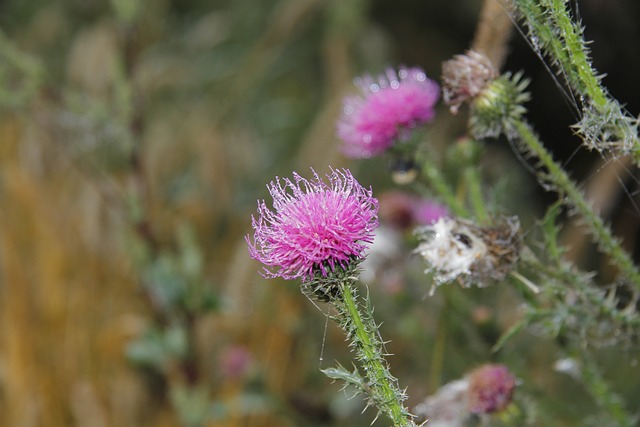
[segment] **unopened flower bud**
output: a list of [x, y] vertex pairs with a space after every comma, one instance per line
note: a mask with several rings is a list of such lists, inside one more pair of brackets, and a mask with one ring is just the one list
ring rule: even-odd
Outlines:
[[512, 397], [516, 384], [516, 380], [514, 376], [510, 374], [506, 366], [498, 364], [491, 364], [482, 366], [471, 372], [468, 376], [469, 387], [468, 392], [468, 408], [471, 413], [479, 414], [495, 412], [503, 410], [511, 403]]
[[471, 133], [475, 139], [494, 138], [502, 134], [509, 136], [512, 132], [512, 122], [519, 119], [526, 113], [526, 109], [522, 104], [530, 99], [530, 95], [525, 90], [529, 83], [528, 79], [523, 79], [521, 72], [514, 75], [507, 73], [488, 84], [482, 92], [473, 99], [470, 121]]

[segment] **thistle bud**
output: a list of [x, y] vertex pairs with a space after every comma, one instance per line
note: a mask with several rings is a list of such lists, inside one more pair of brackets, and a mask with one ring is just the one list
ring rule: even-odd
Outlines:
[[475, 51], [469, 50], [463, 55], [456, 55], [453, 59], [444, 62], [442, 67], [443, 91], [443, 99], [445, 103], [450, 106], [450, 110], [452, 114], [456, 114], [461, 104], [470, 99], [474, 98], [492, 81], [498, 77], [498, 73], [489, 59], [484, 55]]

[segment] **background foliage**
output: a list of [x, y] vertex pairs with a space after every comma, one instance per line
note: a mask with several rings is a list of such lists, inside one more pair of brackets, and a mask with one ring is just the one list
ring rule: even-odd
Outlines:
[[[207, 1], [7, 0], [0, 2], [0, 420], [2, 426], [209, 426], [368, 425], [373, 417], [358, 397], [350, 400], [318, 371], [335, 360], [350, 360], [340, 332], [290, 284], [262, 280], [242, 238], [248, 231], [256, 199], [266, 197], [266, 183], [276, 175], [347, 165], [378, 194], [395, 187], [385, 172], [385, 161], [349, 162], [338, 152], [333, 125], [353, 76], [397, 64], [420, 65], [437, 80], [441, 62], [466, 49], [475, 29], [480, 3], [468, 0], [446, 2], [305, 0]], [[524, 331], [497, 352], [491, 350], [500, 335], [519, 319], [520, 290], [505, 286], [465, 291], [454, 286], [423, 301], [430, 286], [416, 259], [408, 258], [408, 275], [400, 291], [371, 286], [371, 295], [391, 354], [392, 371], [409, 391], [411, 407], [443, 384], [488, 361], [505, 362], [521, 380], [518, 397], [541, 425], [577, 425], [590, 416], [598, 423], [593, 400], [569, 374], [554, 371], [554, 364], [565, 358], [564, 343]], [[635, 115], [640, 109], [638, 3], [631, 1], [583, 1], [580, 5], [597, 70], [608, 73], [604, 83]], [[566, 167], [587, 186], [605, 181], [598, 156], [581, 149], [567, 126], [575, 121], [549, 74], [521, 38], [515, 36], [505, 69], [524, 70], [531, 79], [530, 119]], [[491, 164], [484, 170], [503, 209], [521, 214], [525, 230], [531, 228], [552, 199], [538, 189], [523, 163], [504, 141], [486, 145]], [[637, 174], [618, 171], [602, 191], [619, 193], [608, 213], [630, 252], [638, 254]], [[602, 349], [594, 352], [610, 384], [634, 412], [640, 411], [636, 341], [625, 351]], [[435, 158], [446, 158], [447, 146], [465, 131], [465, 121], [442, 110], [431, 134]], [[607, 266], [568, 224], [565, 239], [577, 264], [606, 276]]]

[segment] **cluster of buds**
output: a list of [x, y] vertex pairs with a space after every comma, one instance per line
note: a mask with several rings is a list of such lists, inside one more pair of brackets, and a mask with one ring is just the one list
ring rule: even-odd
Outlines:
[[480, 139], [496, 137], [503, 133], [509, 135], [512, 131], [512, 122], [521, 118], [526, 111], [522, 104], [529, 100], [530, 96], [525, 90], [528, 85], [528, 81], [522, 78], [522, 74], [513, 75], [509, 73], [499, 76], [489, 59], [483, 54], [473, 51], [469, 51], [464, 55], [458, 55], [443, 64], [443, 95], [445, 103], [450, 106], [451, 112], [456, 113], [463, 102], [469, 102], [471, 107], [470, 124], [471, 132], [474, 138]]

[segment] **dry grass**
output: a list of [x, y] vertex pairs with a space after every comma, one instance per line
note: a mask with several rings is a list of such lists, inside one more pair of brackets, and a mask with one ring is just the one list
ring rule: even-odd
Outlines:
[[[242, 235], [247, 232], [249, 212], [262, 189], [247, 197], [247, 185], [264, 178], [255, 174], [265, 168], [260, 130], [241, 124], [255, 93], [263, 88], [264, 76], [279, 66], [284, 51], [321, 12], [318, 1], [282, 2], [269, 14], [261, 37], [236, 59], [239, 67], [220, 85], [198, 90], [198, 79], [207, 72], [190, 66], [190, 54], [163, 48], [163, 37], [195, 49], [215, 48], [217, 38], [232, 37], [233, 12], [222, 10], [196, 20], [182, 40], [175, 34], [159, 34], [154, 22], [141, 20], [130, 83], [135, 95], [152, 101], [168, 90], [178, 95], [172, 102], [149, 103], [139, 113], [145, 129], [132, 135], [140, 149], [141, 166], [134, 171], [118, 157], [118, 145], [100, 142], [100, 120], [89, 114], [89, 129], [77, 128], [85, 113], [104, 106], [114, 113], [114, 92], [123, 84], [117, 70], [123, 42], [118, 27], [108, 13], [94, 24], [79, 26], [80, 30], [62, 30], [70, 22], [69, 5], [61, 3], [36, 13], [30, 26], [47, 20], [48, 26], [29, 36], [28, 43], [36, 52], [49, 36], [61, 40], [73, 33], [66, 45], [68, 54], [63, 79], [68, 87], [51, 98], [43, 91], [21, 112], [3, 115], [0, 124], [0, 290], [2, 343], [0, 349], [0, 426], [167, 426], [182, 425], [170, 403], [170, 390], [193, 386], [226, 411], [208, 426], [293, 426], [287, 402], [301, 386], [306, 366], [296, 361], [301, 311], [305, 304], [297, 294], [278, 286], [267, 288], [257, 274], [257, 266], [248, 259]], [[137, 260], [141, 242], [135, 234], [128, 199], [137, 195], [159, 253], [174, 254], [178, 230], [187, 223], [195, 231], [204, 261], [203, 277], [222, 302], [221, 310], [196, 318], [189, 328], [198, 378], [186, 378], [177, 361], [168, 363], [161, 374], [142, 371], [127, 359], [124, 349], [154, 324], [154, 310], [140, 284], [145, 262]], [[318, 141], [332, 141], [331, 121], [337, 107], [338, 94], [332, 89], [329, 106], [319, 113], [296, 162], [321, 168], [336, 158], [335, 149], [314, 149]], [[250, 379], [229, 377], [220, 374], [220, 352], [230, 345], [246, 347], [252, 359]], [[350, 77], [343, 53], [327, 68], [331, 79], [346, 82]], [[258, 382], [257, 392], [267, 404], [246, 405], [247, 381]], [[80, 109], [65, 105], [65, 92], [86, 95]], [[335, 46], [344, 46], [337, 39], [325, 48], [326, 56], [335, 57]], [[70, 107], [72, 124], [61, 122], [60, 113]], [[98, 137], [98, 146], [82, 146], [82, 140]], [[180, 93], [194, 88], [200, 92], [180, 100]], [[110, 116], [114, 126], [129, 126], [116, 116]], [[156, 52], [141, 54], [152, 42], [158, 45]], [[161, 9], [149, 11], [151, 16], [167, 12]]]
[[[45, 6], [21, 9], [16, 0], [0, 6], [15, 22], [0, 18], [13, 45], [37, 62], [40, 71], [37, 89], [18, 107], [0, 109], [0, 426], [167, 427], [173, 426], [258, 427], [369, 425], [374, 411], [360, 415], [362, 400], [348, 400], [317, 370], [339, 360], [348, 367], [349, 353], [339, 329], [329, 324], [325, 331], [325, 317], [290, 284], [261, 279], [258, 265], [248, 257], [245, 240], [256, 199], [266, 197], [265, 184], [275, 176], [348, 165], [337, 149], [333, 125], [351, 78], [365, 68], [376, 72], [393, 61], [383, 48], [395, 39], [372, 22], [365, 1], [271, 0], [252, 2], [149, 2], [129, 23], [114, 11], [127, 1], [84, 2], [59, 0]], [[419, 279], [401, 296], [371, 290], [385, 339], [393, 339], [391, 365], [415, 400], [486, 360], [509, 358], [516, 370], [531, 374], [534, 391], [551, 390], [551, 401], [568, 388], [566, 378], [549, 372], [555, 347], [529, 335], [498, 355], [490, 352], [497, 336], [517, 320], [517, 291], [503, 288], [464, 293], [454, 287], [446, 296], [423, 301], [421, 265]], [[172, 306], [166, 311], [154, 298], [149, 273], [164, 261], [199, 292], [215, 294], [217, 305], [212, 309]], [[166, 332], [175, 328], [186, 336], [187, 352], [169, 357], [156, 367], [140, 366], [127, 357], [128, 348], [154, 331]], [[402, 48], [409, 57], [425, 57], [425, 63], [436, 64], [452, 45], [440, 34], [428, 56], [420, 42]], [[443, 114], [431, 135], [438, 150], [454, 140], [461, 121]], [[380, 192], [391, 184], [376, 162], [350, 165]], [[231, 349], [241, 349], [249, 356], [239, 375], [230, 374], [225, 357]], [[206, 423], [187, 419], [203, 412], [211, 415]], [[576, 406], [593, 403], [578, 393]], [[483, 322], [468, 321], [482, 309]]]

